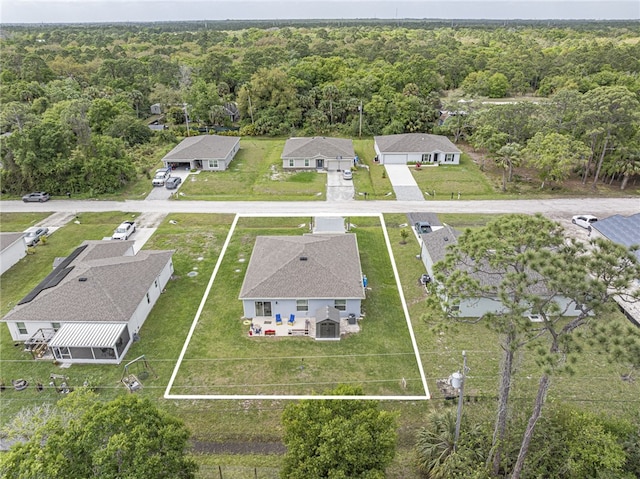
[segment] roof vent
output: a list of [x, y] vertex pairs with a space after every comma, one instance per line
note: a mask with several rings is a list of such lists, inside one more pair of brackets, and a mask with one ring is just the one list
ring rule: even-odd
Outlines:
[[300, 256], [300, 261], [307, 261], [308, 257], [307, 259], [307, 256]]
[[446, 242], [448, 242], [448, 238], [446, 235], [444, 238], [445, 243]]
[[81, 282], [85, 282], [89, 279], [86, 277], [81, 277], [77, 280]]

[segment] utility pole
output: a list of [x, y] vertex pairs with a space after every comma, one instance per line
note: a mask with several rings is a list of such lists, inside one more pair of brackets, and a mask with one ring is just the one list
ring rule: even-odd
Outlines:
[[187, 103], [183, 103], [183, 108], [185, 116], [186, 127], [187, 131], [187, 136], [190, 136], [189, 124], [189, 120], [187, 107]]
[[254, 120], [252, 106], [251, 98], [249, 90], [247, 89], [248, 98], [250, 115], [252, 124], [254, 124]]
[[458, 403], [456, 424], [454, 442], [453, 450], [456, 451], [458, 442], [461, 424], [461, 420], [464, 396], [464, 384], [467, 370], [466, 361], [466, 351], [462, 351], [463, 359], [463, 365], [462, 372], [453, 373], [451, 377], [451, 384], [454, 388], [458, 389], [459, 395]]
[[362, 99], [358, 108], [359, 112], [359, 137], [361, 137], [362, 129], [362, 120], [363, 108]]

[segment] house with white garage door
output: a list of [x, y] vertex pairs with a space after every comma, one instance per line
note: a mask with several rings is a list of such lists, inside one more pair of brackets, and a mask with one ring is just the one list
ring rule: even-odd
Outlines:
[[421, 133], [409, 133], [405, 134], [374, 136], [374, 147], [379, 164], [400, 165], [418, 163], [440, 165], [459, 164], [461, 152], [446, 136]]
[[350, 169], [354, 164], [355, 153], [352, 140], [350, 139], [323, 137], [296, 137], [287, 139], [281, 156], [283, 163], [283, 168], [291, 170], [317, 170], [338, 171]]
[[240, 137], [212, 135], [200, 135], [202, 136], [187, 137], [169, 152], [162, 160], [165, 166], [169, 168], [187, 167], [190, 169], [195, 169], [209, 171], [222, 171], [226, 170], [240, 148]]

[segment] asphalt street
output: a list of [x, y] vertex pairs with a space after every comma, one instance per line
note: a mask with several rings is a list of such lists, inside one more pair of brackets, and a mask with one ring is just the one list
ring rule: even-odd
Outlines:
[[0, 201], [0, 212], [27, 212], [38, 211], [71, 213], [117, 211], [136, 213], [237, 213], [250, 216], [298, 216], [321, 215], [346, 215], [417, 212], [440, 213], [486, 213], [490, 214], [511, 213], [522, 213], [529, 214], [540, 213], [555, 219], [569, 217], [576, 214], [593, 214], [599, 217], [605, 217], [617, 214], [628, 215], [640, 212], [640, 198], [634, 197], [625, 198], [578, 198], [515, 200], [480, 200], [476, 201], [458, 200], [443, 201], [429, 200], [420, 202], [412, 201], [318, 201], [296, 202], [260, 201], [229, 202], [176, 200], [151, 200], [104, 201], [96, 200], [54, 199], [44, 203], [24, 203], [20, 201]]

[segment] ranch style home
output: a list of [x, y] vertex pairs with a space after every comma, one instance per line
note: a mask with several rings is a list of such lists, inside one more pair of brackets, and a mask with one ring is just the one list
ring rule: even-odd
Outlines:
[[24, 233], [17, 232], [13, 233], [5, 232], [0, 234], [0, 275], [9, 269], [21, 259], [26, 256], [26, 244], [24, 238]]
[[[445, 223], [441, 229], [435, 229], [432, 233], [420, 234], [421, 258], [430, 277], [434, 279], [434, 265], [445, 258], [449, 246], [456, 244], [461, 233]], [[503, 310], [503, 305], [498, 297], [485, 297], [461, 299], [450, 297], [435, 283], [429, 290], [439, 295], [443, 309], [462, 317], [469, 318], [478, 318], [490, 312], [499, 312]], [[578, 307], [565, 297], [555, 296], [554, 300], [561, 308], [565, 316], [577, 316], [581, 313]], [[484, 272], [474, 272], [473, 275], [484, 285], [498, 284], [501, 278], [487, 267]], [[540, 285], [532, 285], [533, 291], [543, 294], [547, 291]], [[529, 311], [525, 313], [535, 321], [536, 317], [535, 312]]]
[[68, 256], [60, 261], [50, 273], [1, 320], [7, 324], [13, 341], [25, 342], [25, 350], [31, 351], [34, 357], [52, 359], [61, 363], [120, 364], [173, 273], [172, 251], [155, 251], [143, 250], [135, 254], [132, 241], [106, 241], [85, 241]]
[[261, 334], [285, 335], [297, 332], [319, 339], [339, 339], [347, 330], [347, 324], [353, 324], [361, 315], [361, 303], [365, 296], [365, 292], [356, 236], [350, 233], [313, 233], [300, 236], [257, 236], [239, 297], [243, 301], [244, 317], [262, 326]]
[[212, 135], [200, 135], [186, 138], [170, 151], [162, 160], [165, 166], [169, 168], [175, 168], [186, 167], [191, 170], [195, 169], [209, 171], [222, 171], [226, 170], [240, 148], [240, 137]]
[[285, 170], [317, 170], [338, 171], [350, 169], [354, 164], [355, 153], [352, 140], [348, 139], [324, 137], [298, 137], [296, 138], [289, 138], [286, 142], [281, 157], [283, 162], [282, 165]]
[[374, 147], [379, 164], [400, 165], [412, 163], [455, 165], [459, 164], [461, 151], [445, 136], [422, 133], [409, 133], [405, 134], [374, 136]]

